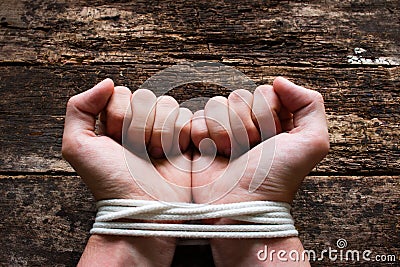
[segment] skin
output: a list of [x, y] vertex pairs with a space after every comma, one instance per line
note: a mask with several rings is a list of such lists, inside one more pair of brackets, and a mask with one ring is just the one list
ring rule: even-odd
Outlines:
[[[329, 149], [329, 139], [322, 95], [317, 92], [296, 85], [283, 78], [278, 77], [271, 86], [261, 86], [256, 89], [253, 96], [242, 91], [234, 91], [228, 98], [216, 97], [210, 100], [206, 105], [204, 111], [198, 111], [193, 115], [196, 119], [192, 121], [192, 139], [198, 148], [202, 139], [210, 138], [214, 141], [218, 151], [217, 156], [209, 167], [203, 171], [196, 172], [197, 166], [193, 163], [192, 184], [193, 199], [198, 203], [205, 203], [213, 201], [217, 204], [257, 200], [270, 200], [291, 203], [304, 178], [327, 153]], [[217, 239], [211, 240], [214, 258], [217, 266], [253, 266], [261, 264], [254, 255], [267, 244], [270, 249], [278, 250], [283, 248], [289, 251], [294, 248], [301, 253], [303, 249], [299, 238], [287, 238], [283, 239], [251, 239], [247, 240], [223, 239]], [[269, 164], [271, 168], [259, 188], [253, 193], [249, 193], [249, 188], [253, 175], [264, 164]], [[272, 141], [275, 147], [272, 164], [269, 157], [262, 158], [261, 162], [258, 161], [261, 152], [273, 150]], [[223, 195], [227, 188], [224, 186], [232, 180], [239, 180], [238, 184], [227, 194]], [[265, 265], [285, 265], [296, 266], [294, 262], [282, 262], [277, 260], [272, 263], [265, 261]], [[217, 224], [238, 223], [227, 219], [220, 219], [211, 222]], [[299, 262], [297, 266], [309, 266], [309, 262]], [[228, 169], [228, 164], [233, 171], [224, 176], [224, 172]], [[193, 158], [199, 162], [200, 155], [196, 153]], [[253, 145], [244, 150], [243, 143]], [[233, 160], [229, 163], [229, 155], [233, 155]], [[268, 105], [272, 113], [266, 112]], [[275, 125], [275, 129], [271, 129], [268, 125]], [[217, 117], [220, 124], [215, 123]], [[246, 141], [242, 136], [248, 136]]]
[[[179, 109], [175, 100], [169, 97], [163, 97], [157, 100], [150, 91], [140, 91], [132, 95], [129, 89], [122, 87], [114, 87], [112, 80], [106, 79], [91, 89], [71, 98], [67, 105], [62, 151], [64, 157], [74, 168], [89, 188], [96, 200], [119, 198], [142, 199], [152, 199], [133, 180], [125, 163], [124, 153], [121, 144], [122, 129], [124, 116], [132, 99], [133, 106], [131, 116], [135, 117], [135, 125], [143, 126], [137, 129], [129, 128], [132, 134], [145, 130], [145, 143], [154, 151], [151, 155], [152, 164], [159, 173], [166, 179], [190, 188], [190, 173], [178, 170], [160, 155], [161, 136], [157, 125], [163, 124], [168, 118], [165, 114], [170, 114], [174, 109], [176, 116], [167, 122], [170, 129], [175, 131], [185, 118], [190, 120], [191, 112], [185, 109]], [[170, 266], [175, 248], [175, 239], [169, 238], [145, 238], [91, 235], [78, 266], [135, 266], [139, 265], [154, 266]], [[190, 123], [181, 129], [180, 145], [186, 154], [190, 136]], [[134, 108], [146, 107], [148, 103], [143, 103], [143, 98], [154, 107], [151, 118], [146, 117], [140, 117]], [[191, 199], [190, 191], [180, 191], [179, 200], [186, 203]], [[95, 123], [97, 115], [100, 115], [100, 134], [95, 134]], [[139, 156], [133, 152], [129, 154], [132, 161], [139, 161]], [[150, 165], [142, 167], [150, 169]], [[178, 157], [184, 157], [181, 153]], [[157, 247], [161, 249], [149, 249]]]
[[[329, 148], [329, 141], [322, 96], [317, 92], [300, 87], [278, 76], [272, 86], [259, 86], [253, 94], [244, 90], [235, 91], [228, 98], [218, 97], [211, 99], [203, 110], [192, 115], [190, 111], [180, 108], [174, 99], [169, 97], [156, 98], [149, 90], [139, 90], [132, 94], [126, 87], [115, 87], [109, 78], [89, 90], [71, 98], [68, 103], [63, 140], [63, 155], [71, 164], [87, 185], [97, 200], [115, 198], [152, 199], [136, 182], [142, 178], [133, 181], [126, 165], [121, 142], [122, 132], [127, 131], [125, 143], [128, 152], [125, 156], [134, 168], [150, 177], [153, 169], [166, 180], [190, 189], [177, 191], [164, 185], [152, 196], [172, 195], [177, 196], [177, 201], [190, 202], [192, 198], [197, 203], [226, 203], [256, 200], [271, 200], [291, 203], [303, 179], [326, 154]], [[140, 238], [92, 235], [78, 265], [103, 265], [118, 266], [122, 265], [169, 266], [175, 249], [175, 240], [171, 238]], [[214, 259], [217, 266], [252, 266], [269, 265], [309, 266], [308, 261], [299, 263], [276, 261], [260, 262], [255, 255], [267, 244], [269, 249], [304, 250], [299, 238], [280, 238], [275, 239], [250, 239], [246, 240], [222, 239], [211, 240]], [[255, 173], [258, 188], [254, 193], [248, 193]], [[227, 219], [219, 219], [206, 222], [217, 224], [238, 223]], [[100, 134], [95, 134], [95, 120], [100, 113]], [[141, 160], [146, 150], [150, 155], [150, 161]], [[260, 172], [264, 166], [270, 166], [269, 172]], [[125, 110], [127, 122], [127, 127], [123, 129]], [[194, 144], [194, 151], [190, 150], [189, 142]], [[274, 155], [263, 151], [275, 151]], [[227, 170], [228, 175], [222, 175]]]

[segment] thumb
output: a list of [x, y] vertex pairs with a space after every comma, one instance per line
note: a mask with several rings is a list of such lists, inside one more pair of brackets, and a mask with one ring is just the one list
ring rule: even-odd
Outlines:
[[96, 117], [106, 106], [114, 90], [114, 82], [110, 79], [106, 79], [101, 82], [91, 89], [72, 97], [68, 102], [67, 106], [64, 130], [64, 136], [68, 138], [83, 134], [85, 135], [94, 136]]
[[321, 134], [327, 137], [327, 125], [323, 97], [319, 92], [304, 88], [293, 83], [282, 77], [277, 77], [273, 83], [273, 89], [277, 94], [282, 104], [289, 112], [293, 114], [293, 119], [294, 129], [289, 133], [297, 133], [306, 134], [304, 133]]
[[318, 163], [328, 152], [329, 148], [329, 135], [322, 94], [315, 91], [298, 86], [281, 77], [274, 79], [273, 88], [278, 95], [283, 105], [289, 112], [293, 114], [293, 122], [294, 128], [289, 132], [289, 136], [277, 142], [277, 146], [281, 145], [282, 148], [285, 145], [292, 144], [293, 147], [297, 147], [297, 152], [314, 165]]

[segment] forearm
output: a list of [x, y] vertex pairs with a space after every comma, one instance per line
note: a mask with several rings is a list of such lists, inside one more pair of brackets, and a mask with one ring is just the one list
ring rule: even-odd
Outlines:
[[295, 237], [288, 238], [256, 239], [217, 239], [211, 240], [211, 244], [215, 263], [217, 267], [230, 266], [306, 266], [310, 266], [309, 262], [305, 254], [303, 253], [304, 249], [299, 238]]
[[89, 240], [79, 262], [78, 266], [170, 266], [171, 264], [175, 249], [175, 240], [170, 238], [155, 238], [133, 237], [112, 236], [102, 235], [92, 235]]

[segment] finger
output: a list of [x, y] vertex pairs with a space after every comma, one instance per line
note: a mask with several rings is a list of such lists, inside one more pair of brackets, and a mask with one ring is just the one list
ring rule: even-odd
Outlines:
[[64, 157], [68, 159], [73, 153], [72, 148], [76, 147], [76, 141], [78, 137], [92, 137], [96, 136], [94, 132], [95, 128], [96, 117], [106, 106], [113, 93], [114, 87], [113, 81], [110, 79], [106, 79], [101, 82], [91, 89], [80, 94], [73, 96], [68, 102], [67, 106], [64, 131], [63, 136], [62, 152]]
[[207, 103], [204, 109], [207, 127], [211, 138], [215, 143], [218, 152], [222, 155], [226, 156], [230, 156], [232, 147], [231, 144], [233, 142], [232, 138], [232, 132], [230, 126], [228, 106], [228, 101], [225, 97], [217, 96], [210, 99]]
[[282, 132], [289, 132], [294, 128], [293, 119], [293, 114], [288, 111], [285, 107], [281, 107], [281, 110], [278, 115], [282, 130]]
[[127, 122], [129, 126], [127, 130], [126, 137], [126, 143], [124, 140], [124, 146], [128, 146], [134, 153], [140, 154], [146, 152], [146, 148], [149, 143], [154, 122], [155, 113], [156, 97], [152, 91], [143, 89], [140, 89], [135, 91], [132, 95], [131, 102], [131, 112], [130, 117]]
[[[192, 157], [192, 186], [194, 183], [197, 187], [200, 184], [199, 179], [199, 175], [194, 176], [195, 172], [197, 174], [209, 168], [214, 160], [217, 151], [214, 142], [210, 138], [204, 114], [204, 110], [197, 110], [193, 115], [192, 119], [191, 138], [193, 143], [197, 150], [194, 150]], [[196, 178], [193, 180], [195, 176]]]
[[204, 113], [204, 110], [199, 110], [194, 113], [192, 119], [191, 138], [193, 143], [198, 150], [199, 148], [200, 142], [205, 139], [210, 137], [207, 126]]
[[[179, 108], [179, 113], [176, 120], [174, 130], [173, 137], [173, 141], [169, 154], [165, 149], [164, 154], [170, 165], [170, 168], [164, 169], [168, 172], [163, 175], [163, 168], [157, 170], [167, 179], [167, 180], [179, 186], [185, 186], [188, 190], [190, 195], [191, 174], [192, 158], [192, 153], [188, 149], [190, 142], [191, 125], [191, 121], [193, 114], [189, 109], [185, 108]], [[170, 176], [171, 167], [174, 168], [176, 172], [175, 175]], [[164, 139], [161, 140], [164, 142]]]
[[[172, 150], [176, 150], [179, 148], [181, 152], [185, 152], [187, 149], [190, 143], [191, 125], [191, 121], [193, 114], [189, 109], [185, 108], [180, 108], [179, 110], [179, 114], [176, 120], [175, 126], [174, 139], [174, 146], [177, 146]], [[178, 151], [175, 152], [179, 152], [179, 149]]]
[[122, 128], [124, 119], [126, 112], [129, 107], [132, 93], [127, 87], [117, 86], [114, 90], [113, 94], [109, 100], [108, 104], [105, 110], [101, 113], [100, 119], [103, 124], [103, 130], [105, 134], [120, 143], [122, 136]]
[[109, 100], [113, 93], [114, 87], [113, 81], [110, 79], [106, 79], [101, 82], [91, 89], [80, 94], [74, 96], [68, 101], [65, 122], [64, 134], [68, 135], [73, 132], [78, 133], [83, 133], [94, 137], [94, 131], [95, 127], [96, 117], [106, 106]]
[[156, 106], [155, 117], [152, 132], [150, 141], [149, 148], [150, 155], [156, 158], [161, 158], [165, 154], [169, 153], [172, 147], [175, 126], [176, 120], [179, 114], [179, 105], [173, 97], [167, 96], [161, 96], [157, 99]]
[[274, 80], [273, 87], [283, 105], [289, 112], [293, 114], [293, 125], [296, 132], [303, 131], [323, 134], [327, 134], [327, 126], [324, 105], [322, 95], [316, 91], [310, 90], [300, 86], [298, 86], [291, 82], [281, 77], [279, 77]]
[[254, 122], [257, 126], [261, 133], [262, 141], [272, 137], [281, 132], [281, 126], [280, 121], [278, 115], [281, 109], [281, 104], [277, 95], [273, 90], [272, 86], [266, 85], [261, 86], [257, 87], [254, 93], [254, 97], [252, 109], [253, 113], [253, 118]]
[[253, 101], [253, 95], [249, 91], [241, 89], [243, 90], [237, 90], [231, 93], [228, 98], [229, 113], [229, 117], [232, 133], [238, 145], [243, 148], [247, 147], [247, 149], [253, 146], [260, 141], [260, 135], [257, 128], [253, 122], [252, 117], [252, 111], [251, 109]]

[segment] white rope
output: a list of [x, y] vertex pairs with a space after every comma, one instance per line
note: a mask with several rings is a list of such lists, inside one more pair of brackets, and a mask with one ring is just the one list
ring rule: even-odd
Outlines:
[[[97, 204], [98, 211], [95, 222], [90, 232], [92, 234], [103, 234], [110, 235], [168, 237], [189, 238], [270, 238], [296, 236], [299, 234], [294, 226], [294, 222], [290, 214], [290, 205], [286, 203], [270, 201], [257, 201], [212, 205], [208, 205], [189, 203], [166, 203], [155, 201], [120, 199], [101, 200]], [[188, 221], [208, 219], [214, 219], [217, 218], [226, 218], [255, 224], [219, 225], [187, 224], [158, 223], [150, 222], [119, 222], [116, 220], [145, 220], [165, 222], [178, 221]]]

